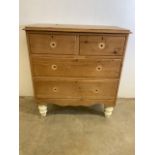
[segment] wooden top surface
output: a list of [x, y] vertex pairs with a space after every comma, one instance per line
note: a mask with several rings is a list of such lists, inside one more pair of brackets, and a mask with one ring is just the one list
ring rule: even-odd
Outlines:
[[28, 30], [45, 31], [53, 31], [70, 32], [89, 32], [106, 33], [130, 33], [130, 30], [114, 26], [95, 25], [69, 25], [53, 24], [32, 24], [34, 25], [30, 25], [26, 26], [24, 30]]

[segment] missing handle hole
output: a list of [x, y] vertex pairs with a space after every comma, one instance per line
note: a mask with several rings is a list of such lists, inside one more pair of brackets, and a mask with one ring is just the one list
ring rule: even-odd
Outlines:
[[99, 93], [99, 89], [95, 89], [94, 93], [95, 91], [95, 93]]
[[96, 69], [97, 71], [101, 71], [102, 70], [102, 66], [97, 66]]
[[53, 87], [52, 91], [53, 89], [53, 92], [57, 92], [58, 91], [57, 87]]

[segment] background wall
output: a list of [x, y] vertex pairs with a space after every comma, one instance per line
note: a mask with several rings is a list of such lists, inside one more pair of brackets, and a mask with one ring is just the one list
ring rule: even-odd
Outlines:
[[20, 0], [20, 34], [19, 38], [20, 44], [20, 49], [19, 53], [20, 59], [20, 65], [19, 63], [20, 68], [19, 73], [20, 71], [20, 92], [19, 92], [21, 96], [32, 96], [33, 92], [31, 79], [30, 68], [27, 49], [25, 31], [21, 30], [26, 24], [39, 23], [46, 23], [69, 24], [78, 24], [101, 25], [111, 25], [118, 26], [130, 29], [132, 33], [129, 38], [125, 59], [118, 96], [121, 97], [134, 97], [134, 39], [135, 34], [134, 27], [134, 0], [75, 0]]

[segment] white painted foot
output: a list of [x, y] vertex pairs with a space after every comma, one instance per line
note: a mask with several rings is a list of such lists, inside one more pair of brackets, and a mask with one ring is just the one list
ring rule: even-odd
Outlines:
[[39, 105], [38, 108], [41, 115], [41, 116], [45, 117], [47, 112], [47, 105]]
[[104, 111], [105, 117], [108, 118], [111, 116], [114, 108], [112, 107], [106, 107]]

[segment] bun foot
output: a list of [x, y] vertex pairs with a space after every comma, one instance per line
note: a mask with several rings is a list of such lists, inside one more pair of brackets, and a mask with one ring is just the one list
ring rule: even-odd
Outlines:
[[105, 117], [108, 118], [111, 116], [114, 109], [114, 107], [105, 107], [104, 112]]
[[45, 117], [47, 113], [47, 105], [38, 105], [39, 113], [40, 111], [41, 116]]

